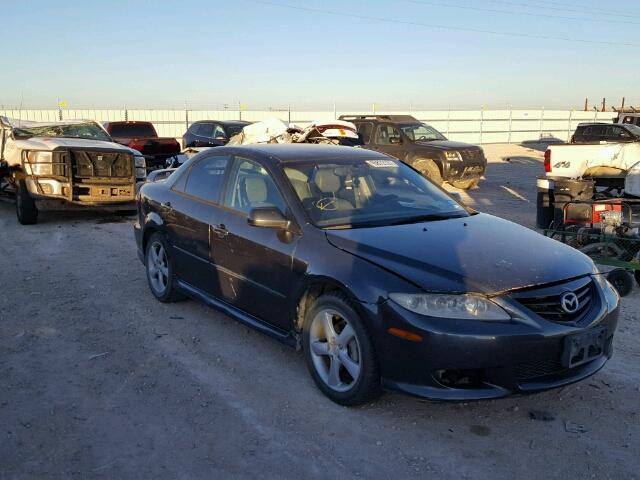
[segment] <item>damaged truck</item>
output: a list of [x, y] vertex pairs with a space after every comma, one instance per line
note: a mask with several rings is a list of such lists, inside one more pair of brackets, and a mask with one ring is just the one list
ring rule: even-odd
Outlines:
[[144, 158], [140, 152], [115, 143], [106, 131], [96, 122], [80, 120], [42, 123], [17, 120], [0, 117], [0, 194], [15, 195], [17, 220], [23, 225], [36, 224], [39, 210], [63, 210], [76, 207], [83, 208], [90, 207], [114, 211], [134, 209], [137, 186], [146, 179], [146, 167]]

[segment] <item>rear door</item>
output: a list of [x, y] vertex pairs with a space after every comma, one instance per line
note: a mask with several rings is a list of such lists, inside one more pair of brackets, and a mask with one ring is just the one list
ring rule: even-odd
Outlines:
[[175, 261], [175, 270], [178, 277], [193, 286], [215, 296], [219, 296], [220, 288], [217, 277], [212, 267], [210, 255], [210, 244], [211, 226], [219, 223], [224, 212], [220, 208], [220, 198], [224, 182], [224, 176], [230, 161], [229, 155], [210, 155], [193, 164], [173, 186], [169, 205], [164, 205], [166, 212], [164, 218], [173, 248]]
[[220, 275], [223, 299], [244, 311], [283, 329], [290, 329], [290, 298], [300, 276], [292, 271], [293, 256], [299, 236], [274, 229], [251, 226], [247, 222], [248, 213], [253, 208], [270, 206], [278, 208], [284, 215], [290, 215], [288, 208], [273, 178], [259, 161], [251, 158], [236, 156], [229, 174], [223, 202], [226, 212], [212, 236], [212, 258]]

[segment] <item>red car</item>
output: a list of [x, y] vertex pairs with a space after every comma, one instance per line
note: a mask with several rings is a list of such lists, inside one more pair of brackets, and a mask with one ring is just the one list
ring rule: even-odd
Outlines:
[[104, 123], [104, 127], [114, 140], [116, 142], [139, 151], [144, 155], [148, 168], [164, 167], [167, 159], [180, 153], [181, 148], [179, 142], [174, 138], [159, 138], [156, 130], [151, 122], [141, 121], [117, 121]]

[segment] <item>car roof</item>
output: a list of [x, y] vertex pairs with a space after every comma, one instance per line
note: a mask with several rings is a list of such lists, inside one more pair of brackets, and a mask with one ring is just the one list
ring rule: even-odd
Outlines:
[[256, 154], [268, 161], [275, 163], [282, 162], [311, 161], [350, 161], [360, 159], [370, 159], [389, 158], [387, 155], [370, 150], [346, 146], [307, 144], [254, 144], [250, 145], [219, 147], [215, 149], [218, 152], [225, 150], [230, 153], [241, 154], [244, 152]]
[[593, 126], [598, 126], [602, 125], [609, 126], [613, 125], [620, 126], [625, 124], [610, 123], [606, 122], [584, 122], [578, 124], [578, 127]]
[[396, 123], [419, 123], [419, 120], [414, 117], [410, 115], [342, 115], [339, 117], [341, 120], [352, 121], [382, 121]]
[[252, 123], [247, 121], [241, 120], [214, 120], [208, 119], [210, 120], [200, 120], [193, 122], [193, 124], [210, 123], [216, 123], [229, 126], [238, 125], [246, 125]]

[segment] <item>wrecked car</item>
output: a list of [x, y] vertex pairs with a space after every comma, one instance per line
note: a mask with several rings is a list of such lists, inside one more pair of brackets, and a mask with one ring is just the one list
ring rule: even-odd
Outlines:
[[36, 224], [39, 210], [60, 210], [74, 207], [97, 207], [110, 210], [130, 210], [134, 208], [137, 185], [146, 179], [146, 167], [144, 158], [140, 152], [113, 142], [108, 133], [97, 123], [92, 121], [76, 120], [46, 123], [15, 120], [0, 116], [0, 192], [15, 195], [17, 220], [23, 225]]

